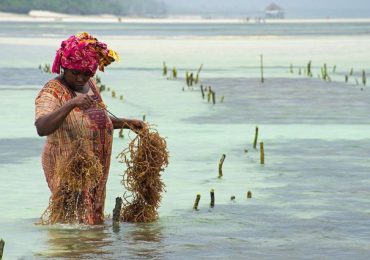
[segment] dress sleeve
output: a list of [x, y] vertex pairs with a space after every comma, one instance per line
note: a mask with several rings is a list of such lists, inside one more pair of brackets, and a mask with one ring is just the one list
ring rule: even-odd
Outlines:
[[35, 100], [35, 121], [41, 117], [54, 111], [60, 107], [61, 107], [62, 95], [60, 85], [56, 82], [52, 80], [47, 83], [41, 90]]

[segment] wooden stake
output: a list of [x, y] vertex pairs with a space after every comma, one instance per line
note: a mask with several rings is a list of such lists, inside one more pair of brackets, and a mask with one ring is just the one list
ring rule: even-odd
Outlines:
[[263, 142], [260, 142], [260, 163], [263, 164], [264, 164], [264, 146]]
[[201, 89], [202, 99], [206, 98], [205, 97], [204, 88], [203, 90], [203, 85], [201, 85], [200, 88]]
[[209, 86], [208, 89], [207, 100], [209, 104], [210, 102], [212, 93], [211, 86]]
[[230, 200], [234, 201], [236, 197], [233, 195], [232, 195], [230, 199]]
[[255, 133], [254, 143], [253, 144], [253, 148], [256, 149], [257, 142], [258, 136], [258, 126], [256, 126]]
[[113, 91], [112, 91], [111, 95], [112, 93], [112, 98], [115, 98], [116, 97], [116, 93], [117, 92]]
[[203, 65], [204, 64], [201, 64], [199, 69], [198, 70], [196, 75], [195, 82], [193, 83], [197, 84], [199, 81], [199, 75], [202, 69]]
[[2, 259], [4, 247], [5, 246], [5, 242], [2, 238], [0, 241], [0, 259]]
[[345, 75], [345, 83], [349, 82], [348, 81], [348, 75]]
[[198, 211], [198, 207], [201, 196], [201, 195], [199, 192], [196, 197], [195, 202], [193, 208], [194, 210]]
[[194, 77], [193, 73], [190, 73], [190, 77], [189, 80], [190, 86], [193, 86], [194, 81]]
[[123, 129], [122, 127], [119, 132], [119, 138], [124, 138]]
[[210, 191], [210, 195], [211, 199], [210, 206], [212, 208], [214, 208], [215, 204], [215, 200], [214, 189], [211, 189]]
[[121, 211], [122, 203], [123, 202], [121, 197], [116, 197], [115, 206], [115, 208], [113, 210], [113, 224], [118, 224], [120, 220], [120, 215]]
[[227, 157], [225, 156], [227, 155], [223, 154], [219, 162], [219, 174], [218, 178], [221, 178], [223, 175], [222, 167], [225, 159]]
[[247, 198], [252, 198], [252, 193], [253, 192], [249, 191], [247, 193]]
[[363, 70], [362, 75], [362, 82], [365, 87], [366, 85], [366, 81], [367, 81], [366, 77], [366, 73], [365, 70]]
[[309, 63], [307, 65], [307, 76], [311, 76], [312, 75], [311, 68], [311, 63], [313, 62], [309, 61]]
[[214, 95], [216, 95], [214, 91], [212, 91], [212, 102], [214, 106], [216, 103], [216, 96]]
[[163, 76], [166, 76], [167, 74], [167, 67], [165, 62], [163, 62]]
[[224, 99], [224, 96], [222, 96], [220, 100], [220, 103], [223, 103]]

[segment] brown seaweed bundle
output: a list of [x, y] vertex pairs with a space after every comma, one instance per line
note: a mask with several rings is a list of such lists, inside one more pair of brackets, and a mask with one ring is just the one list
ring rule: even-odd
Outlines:
[[145, 126], [130, 143], [128, 147], [118, 155], [126, 164], [127, 168], [123, 176], [122, 184], [131, 193], [131, 197], [124, 194], [124, 201], [123, 208], [121, 212], [121, 220], [129, 222], [152, 222], [158, 218], [157, 210], [160, 206], [161, 196], [165, 186], [161, 178], [160, 172], [168, 165], [168, 154], [166, 140], [160, 136], [157, 131]]
[[103, 174], [103, 168], [98, 157], [91, 151], [87, 150], [85, 144], [85, 140], [81, 138], [76, 141], [71, 152], [68, 157], [63, 157], [57, 161], [55, 168], [55, 177], [59, 179], [60, 184], [57, 190], [50, 198], [48, 207], [42, 216], [41, 219], [42, 224], [69, 223], [77, 223], [81, 222], [86, 210], [85, 206], [83, 202], [84, 197], [89, 196], [89, 192], [92, 192], [98, 183]]

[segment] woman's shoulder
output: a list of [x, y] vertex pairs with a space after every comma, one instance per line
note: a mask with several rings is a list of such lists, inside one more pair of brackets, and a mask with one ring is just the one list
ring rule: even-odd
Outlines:
[[48, 93], [53, 95], [57, 97], [63, 96], [64, 95], [66, 91], [63, 85], [58, 78], [54, 78], [54, 79], [49, 80], [43, 87], [40, 91], [39, 95], [41, 95], [44, 93]]

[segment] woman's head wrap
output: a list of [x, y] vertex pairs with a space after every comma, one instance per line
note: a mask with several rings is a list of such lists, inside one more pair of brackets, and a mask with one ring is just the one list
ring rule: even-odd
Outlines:
[[70, 37], [66, 40], [61, 43], [61, 48], [57, 51], [52, 68], [52, 73], [60, 73], [60, 67], [74, 70], [89, 71], [94, 75], [98, 67], [100, 71], [104, 71], [104, 67], [108, 65], [112, 62], [119, 59], [118, 55], [114, 50], [108, 49], [106, 44], [99, 41], [91, 35], [85, 32]]

